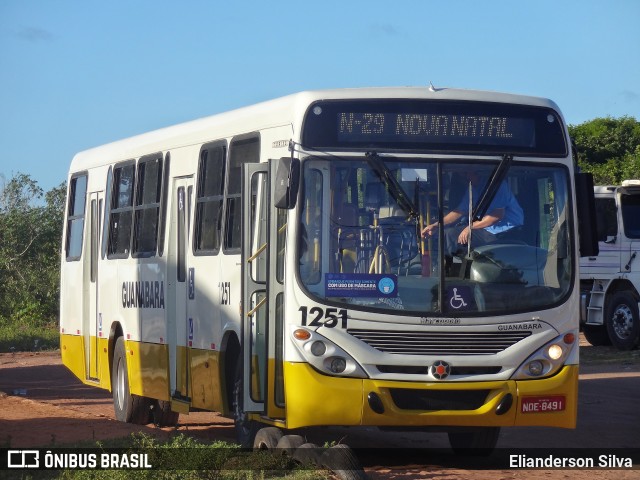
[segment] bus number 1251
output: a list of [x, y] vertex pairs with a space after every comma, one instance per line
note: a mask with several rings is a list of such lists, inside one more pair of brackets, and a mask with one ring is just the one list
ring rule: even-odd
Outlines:
[[[301, 313], [301, 326], [318, 327], [323, 326], [329, 328], [337, 327], [340, 320], [340, 328], [347, 329], [347, 310], [345, 309], [313, 307], [310, 310], [307, 306], [303, 306], [298, 309]], [[312, 321], [308, 322], [308, 321], [310, 316]]]

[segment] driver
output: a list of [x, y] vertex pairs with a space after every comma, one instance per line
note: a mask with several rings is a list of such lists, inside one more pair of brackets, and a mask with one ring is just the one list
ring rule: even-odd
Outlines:
[[[473, 221], [470, 232], [468, 219], [469, 211], [469, 190], [465, 188], [465, 194], [457, 207], [446, 214], [443, 218], [445, 241], [445, 255], [452, 256], [463, 252], [471, 236], [471, 248], [497, 241], [496, 235], [522, 225], [524, 218], [523, 211], [507, 184], [503, 180], [490, 204], [486, 214], [479, 220]], [[468, 172], [467, 179], [472, 184], [473, 206], [477, 204], [484, 185], [480, 182], [478, 174], [474, 172]], [[439, 221], [426, 226], [422, 231], [422, 237], [432, 236], [439, 226]]]

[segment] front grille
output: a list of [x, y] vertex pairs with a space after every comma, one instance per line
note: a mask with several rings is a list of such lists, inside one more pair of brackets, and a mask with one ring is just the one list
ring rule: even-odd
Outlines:
[[511, 332], [421, 332], [399, 331], [384, 331], [364, 329], [347, 329], [348, 333], [376, 349], [385, 353], [411, 355], [491, 355], [499, 353], [531, 335], [531, 331]]
[[[487, 375], [499, 373], [503, 368], [500, 366], [481, 366], [457, 367], [451, 366], [450, 376], [456, 376], [465, 375], [469, 376], [478, 375]], [[376, 365], [376, 367], [381, 373], [394, 374], [401, 374], [424, 375], [429, 374], [429, 366], [407, 366], [385, 365]]]
[[479, 408], [484, 404], [490, 390], [468, 390], [464, 391], [448, 390], [424, 390], [392, 388], [389, 391], [393, 401], [398, 408], [404, 410], [422, 410], [426, 411], [443, 410], [475, 410]]

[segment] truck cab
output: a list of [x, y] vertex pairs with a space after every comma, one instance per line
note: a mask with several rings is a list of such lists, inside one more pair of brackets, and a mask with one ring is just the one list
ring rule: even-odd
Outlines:
[[599, 252], [598, 256], [582, 257], [580, 266], [581, 290], [581, 326], [586, 339], [593, 345], [604, 345], [611, 344], [622, 351], [637, 348], [640, 338], [639, 302], [640, 298], [640, 228], [640, 180], [624, 180], [620, 186], [594, 186], [597, 231], [599, 244]]

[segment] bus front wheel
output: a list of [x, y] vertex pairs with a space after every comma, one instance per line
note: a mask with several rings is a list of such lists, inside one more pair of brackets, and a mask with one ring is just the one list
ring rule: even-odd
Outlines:
[[114, 408], [116, 419], [123, 422], [144, 425], [150, 423], [150, 400], [145, 397], [130, 394], [128, 375], [127, 372], [127, 359], [123, 336], [116, 340], [113, 356], [112, 371], [112, 389]]
[[500, 427], [481, 427], [468, 430], [449, 432], [448, 435], [451, 447], [456, 454], [467, 455], [486, 456], [491, 454], [497, 443], [500, 431]]

